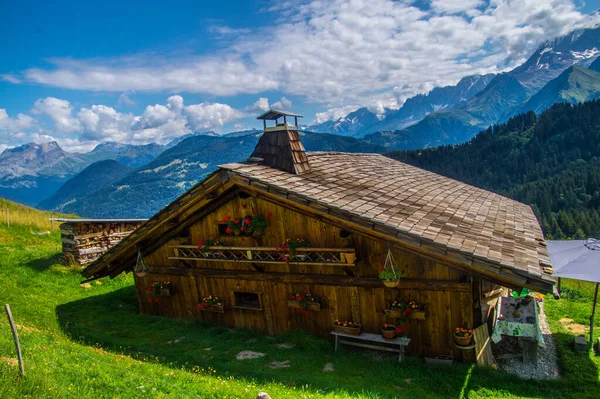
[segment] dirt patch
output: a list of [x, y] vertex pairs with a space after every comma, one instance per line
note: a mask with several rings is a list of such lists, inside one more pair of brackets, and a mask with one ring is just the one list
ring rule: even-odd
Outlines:
[[236, 360], [241, 360], [254, 359], [262, 357], [266, 355], [265, 353], [255, 352], [246, 350], [241, 352], [236, 355]]
[[567, 318], [563, 318], [558, 321], [563, 325], [563, 326], [566, 330], [574, 334], [575, 335], [585, 335], [588, 329], [588, 327], [584, 325], [576, 323], [572, 323], [575, 321], [573, 319]]
[[11, 366], [17, 366], [18, 364], [18, 360], [15, 358], [4, 357], [0, 357], [0, 362], [6, 363], [7, 364]]
[[326, 363], [322, 370], [324, 372], [331, 372], [335, 371], [333, 362], [332, 364], [331, 362], [327, 363]]
[[291, 366], [291, 361], [287, 360], [285, 361], [280, 361], [282, 362], [276, 361], [274, 361], [269, 364], [269, 367], [273, 369], [284, 368], [292, 367]]

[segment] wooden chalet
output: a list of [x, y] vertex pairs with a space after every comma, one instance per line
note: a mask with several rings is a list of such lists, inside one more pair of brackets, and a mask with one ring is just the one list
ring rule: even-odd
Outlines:
[[[221, 322], [231, 327], [257, 329], [272, 334], [301, 330], [323, 337], [328, 336], [336, 319], [360, 321], [364, 332], [378, 333], [383, 323], [394, 323], [385, 311], [394, 300], [413, 300], [425, 306], [424, 320], [409, 319], [406, 326], [411, 342], [406, 351], [413, 354], [454, 354], [453, 332], [456, 327], [477, 327], [486, 321], [488, 304], [499, 296], [503, 287], [526, 288], [545, 293], [552, 290], [554, 282], [541, 228], [530, 207], [499, 195], [375, 154], [305, 152], [297, 128], [298, 115], [270, 110], [258, 118], [265, 121], [265, 131], [248, 161], [224, 165], [170, 204], [84, 270], [87, 281], [139, 269], [141, 258], [144, 277], [135, 276], [139, 306], [142, 313]], [[291, 294], [309, 292], [321, 299], [321, 309], [306, 316], [289, 307], [288, 300]], [[404, 274], [397, 288], [386, 288], [378, 277], [389, 251]], [[268, 224], [261, 234], [232, 234], [229, 222], [261, 215]], [[311, 247], [297, 248], [295, 256], [282, 256], [281, 241], [299, 238], [306, 240]], [[208, 295], [220, 297], [224, 305], [223, 312], [199, 311], [198, 304]], [[174, 289], [157, 303], [148, 289], [157, 281], [170, 281]], [[198, 244], [211, 238], [223, 241], [218, 247]], [[267, 127], [266, 120], [275, 120], [276, 127]], [[293, 125], [288, 123], [287, 118], [296, 118]]]

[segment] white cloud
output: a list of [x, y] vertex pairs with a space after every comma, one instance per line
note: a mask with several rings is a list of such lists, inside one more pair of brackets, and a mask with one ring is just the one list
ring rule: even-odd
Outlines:
[[226, 123], [239, 119], [244, 116], [244, 113], [231, 107], [227, 104], [213, 103], [202, 103], [184, 107], [184, 115], [186, 116], [189, 126], [195, 131], [218, 129], [222, 127]]
[[245, 108], [245, 111], [249, 113], [258, 112], [264, 112], [268, 110], [269, 110], [270, 106], [269, 105], [268, 98], [264, 97], [260, 97], [253, 105]]
[[31, 112], [34, 114], [45, 115], [54, 121], [57, 130], [64, 133], [75, 132], [81, 131], [81, 124], [78, 119], [72, 116], [73, 109], [69, 101], [64, 100], [52, 97], [45, 97], [47, 98], [39, 99], [35, 102], [34, 107]]
[[288, 110], [292, 108], [292, 101], [284, 97], [281, 97], [281, 99], [273, 104], [271, 108], [278, 110]]
[[432, 0], [430, 4], [433, 11], [437, 13], [456, 13], [470, 11], [482, 5], [482, 0]]
[[0, 79], [14, 84], [18, 84], [22, 83], [21, 79], [19, 79], [16, 75], [12, 74], [0, 74]]
[[336, 121], [341, 118], [352, 112], [357, 110], [360, 107], [357, 105], [347, 105], [347, 106], [336, 108], [331, 108], [324, 112], [317, 113], [313, 124], [319, 124], [331, 120]]
[[119, 97], [117, 101], [117, 105], [127, 105], [132, 106], [130, 105], [135, 105], [135, 101], [132, 100], [127, 93], [123, 92]]
[[28, 115], [23, 114], [19, 113], [16, 118], [10, 118], [7, 113], [5, 109], [0, 108], [0, 133], [17, 133], [24, 130], [32, 128], [35, 124], [34, 119]]
[[429, 11], [411, 5], [412, 1], [372, 0], [351, 0], [323, 1], [279, 1], [268, 9], [278, 17], [272, 24], [254, 31], [224, 26], [212, 26], [210, 30], [220, 36], [224, 49], [209, 56], [182, 56], [178, 54], [155, 56], [141, 55], [123, 58], [85, 60], [53, 59], [54, 66], [48, 69], [32, 68], [15, 78], [58, 87], [81, 90], [155, 92], [165, 91], [203, 93], [216, 96], [258, 93], [271, 90], [303, 96], [309, 101], [335, 108], [350, 104], [360, 104], [378, 108], [377, 102], [390, 107], [399, 107], [406, 97], [419, 93], [425, 86], [454, 84], [463, 76], [493, 71], [516, 65], [541, 42], [594, 23], [593, 17], [579, 13], [572, 0], [433, 0]]

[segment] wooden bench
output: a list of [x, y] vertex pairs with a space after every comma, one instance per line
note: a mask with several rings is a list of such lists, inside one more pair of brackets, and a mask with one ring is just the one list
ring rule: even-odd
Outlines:
[[[399, 353], [399, 363], [404, 359], [404, 348], [409, 345], [411, 338], [402, 338], [400, 337], [392, 340], [383, 338], [381, 334], [363, 333], [356, 335], [346, 334], [333, 331], [331, 334], [335, 336], [335, 351], [337, 351], [339, 344], [343, 344], [360, 347], [391, 352]], [[346, 340], [346, 338], [368, 342], [370, 343], [364, 343]], [[382, 344], [393, 345], [398, 347], [396, 348], [382, 346]]]

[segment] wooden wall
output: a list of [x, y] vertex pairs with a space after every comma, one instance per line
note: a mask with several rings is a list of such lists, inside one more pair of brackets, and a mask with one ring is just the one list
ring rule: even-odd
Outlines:
[[[408, 353], [424, 355], [429, 354], [452, 354], [454, 349], [452, 332], [456, 326], [473, 326], [473, 308], [471, 278], [445, 265], [405, 250], [401, 247], [353, 232], [352, 236], [357, 253], [357, 265], [351, 269], [360, 278], [376, 278], [385, 261], [388, 248], [392, 248], [394, 257], [405, 274], [403, 289], [389, 289], [378, 283], [373, 287], [329, 285], [316, 278], [310, 283], [292, 283], [241, 279], [234, 277], [215, 277], [194, 275], [193, 269], [217, 269], [256, 272], [249, 264], [228, 262], [213, 262], [202, 260], [183, 261], [167, 259], [174, 253], [168, 245], [179, 244], [197, 244], [200, 238], [218, 237], [218, 224], [226, 216], [239, 217], [251, 214], [253, 207], [261, 216], [271, 212], [270, 224], [263, 237], [257, 238], [242, 236], [219, 237], [227, 246], [276, 246], [286, 238], [304, 238], [314, 247], [344, 248], [348, 240], [340, 237], [341, 228], [305, 214], [274, 204], [263, 198], [241, 198], [237, 197], [191, 227], [187, 233], [144, 258], [151, 271], [145, 278], [136, 278], [140, 308], [143, 313], [217, 321], [232, 327], [262, 330], [272, 334], [301, 329], [320, 336], [328, 337], [335, 319], [354, 320], [362, 323], [364, 331], [377, 333], [384, 323], [394, 323], [393, 319], [386, 318], [384, 311], [389, 303], [397, 299], [414, 300], [427, 306], [428, 317], [423, 321], [411, 320], [407, 326], [408, 335], [412, 340]], [[263, 311], [231, 309], [222, 314], [198, 311], [197, 306], [202, 296], [217, 295], [233, 304], [233, 291], [261, 292]], [[292, 275], [331, 275], [348, 276], [340, 266], [276, 265], [264, 265], [265, 272], [283, 272]], [[294, 292], [309, 293], [323, 297], [324, 303], [321, 312], [311, 312], [309, 316], [299, 315], [296, 310], [287, 307], [288, 296]], [[176, 285], [176, 294], [171, 297], [161, 297], [159, 303], [148, 303], [148, 287], [152, 282], [169, 280]], [[157, 269], [165, 270], [169, 267], [179, 272], [166, 275], [152, 272]], [[411, 280], [419, 283], [411, 286]]]

